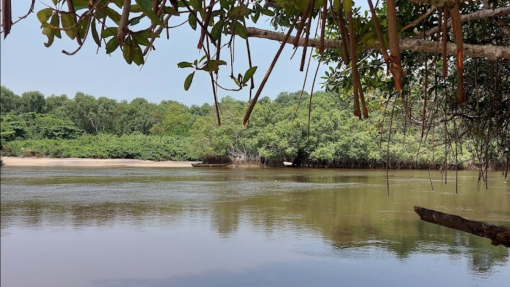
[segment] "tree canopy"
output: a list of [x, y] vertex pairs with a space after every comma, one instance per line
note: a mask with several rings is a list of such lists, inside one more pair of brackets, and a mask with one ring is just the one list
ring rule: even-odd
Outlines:
[[[313, 56], [330, 69], [323, 77], [326, 91], [339, 92], [343, 95], [350, 94], [353, 114], [361, 119], [369, 117], [370, 104], [405, 116], [408, 124], [422, 127], [421, 141], [426, 139], [438, 126], [453, 124], [451, 137], [444, 139], [446, 147], [468, 135], [474, 142], [480, 142], [479, 149], [487, 154], [490, 146], [496, 145], [504, 156], [510, 155], [510, 16], [510, 0], [387, 0], [374, 3], [370, 0], [356, 2], [350, 0], [107, 0], [53, 0], [47, 7], [36, 12], [43, 33], [48, 39], [44, 46], [50, 47], [55, 38], [67, 37], [77, 42], [75, 51], [62, 51], [67, 55], [74, 55], [87, 42], [93, 42], [108, 53], [120, 52], [128, 64], [142, 65], [146, 63], [147, 56], [172, 29], [179, 29], [182, 25], [170, 26], [169, 21], [176, 18], [196, 32], [197, 47], [204, 57], [180, 62], [177, 67], [191, 71], [183, 83], [186, 91], [192, 84], [196, 72], [209, 73], [214, 96], [217, 124], [221, 123], [216, 90], [221, 89], [234, 91], [247, 88], [256, 92], [249, 100], [243, 122], [247, 123], [263, 89], [284, 47], [290, 45], [301, 52], [300, 70], [304, 72], [306, 62]], [[253, 77], [258, 69], [251, 59], [250, 37], [278, 41], [282, 43], [257, 87]], [[33, 12], [35, 0], [33, 0], [27, 14], [14, 21], [9, 0], [3, 0], [2, 5], [2, 25], [5, 38], [15, 23]], [[249, 68], [241, 71], [235, 59], [240, 56], [248, 58]], [[230, 70], [230, 80], [219, 79], [219, 68]], [[97, 123], [90, 122], [92, 129], [99, 129], [107, 119], [96, 119]], [[262, 22], [268, 18], [274, 29], [269, 29]], [[360, 9], [360, 4], [369, 4], [366, 10]], [[182, 129], [175, 125], [174, 132], [179, 134]], [[176, 120], [167, 117], [168, 124]], [[109, 108], [106, 100], [102, 108]], [[312, 91], [309, 106], [310, 119]]]
[[[304, 69], [307, 47], [316, 47], [316, 57], [328, 64], [343, 62], [349, 71], [353, 88], [354, 114], [360, 118], [368, 116], [360, 71], [365, 66], [377, 67], [377, 71], [384, 71], [385, 65], [391, 74], [397, 91], [401, 93], [408, 63], [402, 63], [403, 51], [414, 51], [442, 54], [443, 78], [450, 72], [457, 74], [457, 104], [466, 102], [463, 77], [464, 62], [472, 58], [480, 57], [493, 60], [510, 58], [509, 0], [464, 1], [460, 0], [386, 0], [373, 4], [371, 0], [366, 0], [371, 12], [361, 10], [353, 0], [186, 0], [52, 0], [53, 5], [36, 12], [43, 34], [47, 36], [46, 48], [51, 46], [55, 38], [61, 38], [63, 33], [77, 42], [77, 50], [62, 52], [72, 56], [91, 38], [99, 48], [103, 46], [108, 54], [120, 50], [128, 64], [143, 65], [149, 51], [156, 49], [157, 41], [170, 29], [178, 28], [168, 26], [170, 18], [182, 18], [197, 34], [197, 49], [202, 50], [205, 57], [192, 61], [179, 63], [179, 68], [189, 68], [193, 70], [185, 80], [184, 87], [188, 90], [196, 71], [204, 71], [210, 74], [213, 92], [222, 87], [217, 77], [219, 67], [230, 65], [230, 76], [236, 86], [230, 89], [241, 89], [249, 84], [251, 90], [255, 88], [253, 76], [257, 68], [249, 58], [250, 68], [245, 71], [235, 71], [233, 54], [240, 52], [233, 48], [236, 36], [245, 40], [246, 54], [250, 59], [249, 37], [256, 37], [280, 41], [282, 45], [259, 86], [245, 117], [246, 122], [285, 43], [303, 47], [301, 70]], [[10, 33], [12, 25], [33, 12], [35, 0], [33, 0], [27, 14], [13, 23], [10, 0], [2, 1], [2, 22], [4, 37]], [[256, 28], [261, 18], [270, 18], [275, 29], [283, 33]], [[456, 56], [455, 65], [449, 65], [447, 56]], [[377, 54], [365, 52], [376, 50]]]

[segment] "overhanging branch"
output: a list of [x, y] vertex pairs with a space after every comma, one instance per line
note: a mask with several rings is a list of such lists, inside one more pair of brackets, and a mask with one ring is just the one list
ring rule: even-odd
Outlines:
[[[491, 59], [510, 59], [510, 47], [487, 45], [478, 45], [464, 44], [464, 55], [470, 57], [485, 57]], [[433, 41], [417, 39], [407, 39], [401, 39], [399, 43], [401, 51], [402, 50], [436, 53], [442, 53], [441, 49], [437, 51], [437, 42]], [[286, 34], [251, 27], [247, 27], [248, 37], [260, 38], [282, 42]], [[333, 40], [326, 40], [324, 44], [326, 49], [341, 49], [341, 41]], [[446, 51], [448, 55], [456, 55], [457, 51], [456, 45], [452, 43], [447, 43], [447, 47]], [[319, 43], [319, 39], [308, 39], [308, 47], [318, 47]], [[374, 42], [374, 45], [366, 46], [362, 49], [369, 50], [380, 49], [378, 42]], [[295, 37], [291, 36], [287, 41], [289, 45], [294, 42]], [[305, 42], [304, 39], [300, 39], [297, 46], [304, 46]]]
[[[479, 19], [486, 18], [501, 16], [510, 15], [510, 7], [500, 7], [502, 8], [492, 9], [488, 9], [482, 10], [461, 16], [461, 22], [465, 22]], [[425, 32], [425, 36], [430, 36], [437, 32], [439, 27], [435, 27]], [[452, 27], [451, 26], [451, 21], [449, 21], [447, 25], [448, 28]], [[419, 36], [421, 36], [421, 32], [420, 31]]]

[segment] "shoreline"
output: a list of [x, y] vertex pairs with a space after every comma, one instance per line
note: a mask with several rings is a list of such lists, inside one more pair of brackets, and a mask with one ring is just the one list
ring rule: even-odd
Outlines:
[[2, 157], [3, 164], [1, 168], [18, 167], [174, 167], [191, 168], [193, 163], [199, 163], [199, 161], [156, 161], [133, 159], [101, 159], [79, 158], [42, 158], [32, 157], [28, 158], [12, 157]]

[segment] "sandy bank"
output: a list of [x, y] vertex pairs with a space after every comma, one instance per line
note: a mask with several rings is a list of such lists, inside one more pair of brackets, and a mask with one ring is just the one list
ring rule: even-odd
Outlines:
[[192, 167], [191, 164], [196, 162], [178, 161], [155, 161], [131, 159], [93, 159], [71, 158], [29, 158], [7, 157], [2, 157], [4, 165], [2, 168], [27, 166], [38, 167], [38, 166], [45, 167], [66, 167], [64, 166], [73, 167], [121, 167]]

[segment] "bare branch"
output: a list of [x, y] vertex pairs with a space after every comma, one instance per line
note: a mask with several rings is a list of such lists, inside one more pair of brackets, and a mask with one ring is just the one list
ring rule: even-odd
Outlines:
[[[471, 57], [486, 57], [490, 59], [510, 59], [510, 47], [490, 45], [478, 45], [464, 44], [464, 55]], [[438, 50], [436, 48], [437, 42], [433, 41], [418, 39], [410, 39], [406, 38], [399, 41], [400, 50], [416, 51], [421, 52], [430, 52], [434, 53]], [[259, 38], [283, 42], [286, 34], [251, 27], [247, 27], [248, 37]], [[326, 40], [324, 44], [326, 49], [341, 49], [341, 41], [333, 40]], [[446, 53], [453, 56], [457, 55], [457, 46], [453, 43], [447, 43]], [[379, 42], [375, 42], [371, 45], [363, 47], [366, 50], [371, 50], [380, 49], [380, 45]], [[308, 46], [313, 47], [318, 47], [320, 40], [315, 38], [308, 41]], [[285, 43], [292, 44], [295, 37], [291, 36]], [[304, 46], [304, 39], [299, 41], [298, 46]]]
[[[461, 22], [465, 22], [484, 18], [495, 17], [499, 16], [510, 15], [510, 7], [500, 7], [502, 8], [492, 9], [488, 9], [482, 10], [461, 16]], [[430, 36], [438, 32], [438, 27], [435, 27], [425, 32], [425, 36]], [[450, 28], [452, 24], [450, 20], [447, 25], [448, 28]]]
[[429, 7], [429, 10], [421, 16], [405, 27], [400, 30], [403, 31], [404, 31], [412, 27], [413, 27], [430, 15], [431, 13], [437, 9], [438, 8], [434, 5], [432, 5], [430, 9]]
[[[32, 0], [31, 5], [28, 11], [25, 15], [20, 17], [14, 22], [11, 24], [13, 25], [26, 18], [32, 13], [34, 12], [35, 2], [35, 0]], [[4, 1], [2, 2], [6, 2], [8, 1]]]
[[122, 47], [124, 44], [124, 40], [128, 31], [128, 20], [130, 12], [130, 5], [131, 1], [129, 0], [124, 0], [123, 8], [119, 24], [118, 32], [117, 36], [119, 40], [119, 45]]

